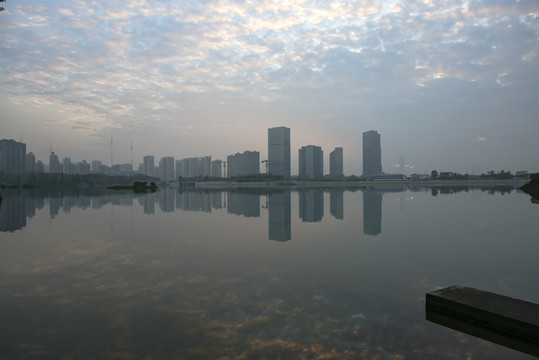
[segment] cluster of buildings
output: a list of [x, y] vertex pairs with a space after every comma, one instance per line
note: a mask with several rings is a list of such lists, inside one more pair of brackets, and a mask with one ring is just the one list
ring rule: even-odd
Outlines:
[[[174, 181], [179, 178], [228, 177], [259, 174], [261, 164], [265, 164], [265, 172], [286, 178], [291, 177], [290, 128], [281, 126], [268, 129], [268, 158], [261, 161], [259, 151], [249, 151], [228, 155], [226, 160], [212, 160], [211, 156], [177, 159], [171, 156], [162, 157], [157, 164], [153, 155], [146, 155], [138, 168], [138, 173], [160, 178], [163, 181]], [[26, 144], [10, 139], [2, 139], [0, 143], [0, 173], [21, 174], [35, 172], [78, 174], [100, 173], [112, 175], [128, 175], [134, 172], [133, 165], [129, 163], [108, 166], [97, 160], [89, 162], [84, 161], [73, 163], [69, 157], [64, 157], [62, 162], [55, 153], [51, 150], [48, 166], [37, 160], [32, 152], [26, 153]], [[321, 146], [307, 145], [300, 148], [298, 152], [298, 177], [304, 179], [316, 179], [324, 176], [323, 159], [323, 152]], [[374, 176], [382, 174], [380, 137], [378, 132], [373, 130], [363, 133], [363, 176]], [[340, 177], [344, 175], [343, 168], [343, 147], [337, 147], [329, 154], [329, 177]]]

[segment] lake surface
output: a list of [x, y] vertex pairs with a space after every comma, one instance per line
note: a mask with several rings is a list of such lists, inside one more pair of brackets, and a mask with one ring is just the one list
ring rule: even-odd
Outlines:
[[531, 356], [425, 321], [425, 293], [443, 287], [459, 284], [539, 303], [539, 205], [531, 203], [529, 196], [511, 188], [474, 189], [470, 188], [379, 188], [348, 191], [338, 189], [259, 192], [162, 190], [148, 194], [114, 193], [107, 195], [41, 195], [35, 192], [2, 190], [3, 201], [0, 210], [0, 359], [237, 359], [527, 359]]

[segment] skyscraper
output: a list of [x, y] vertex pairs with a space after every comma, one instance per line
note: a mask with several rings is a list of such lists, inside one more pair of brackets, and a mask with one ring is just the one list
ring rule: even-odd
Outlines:
[[150, 176], [154, 176], [155, 174], [154, 156], [152, 155], [147, 155], [143, 157], [143, 163], [142, 170], [143, 174]]
[[363, 132], [363, 176], [369, 176], [378, 175], [382, 174], [381, 155], [381, 149], [380, 134], [374, 130]]
[[11, 139], [4, 139], [0, 141], [0, 172], [3, 172], [13, 174], [23, 174], [26, 170], [26, 144], [21, 142], [16, 141]]
[[332, 177], [336, 177], [343, 176], [343, 148], [341, 147], [336, 147], [330, 154], [329, 161], [330, 159], [330, 176]]
[[286, 177], [290, 177], [291, 170], [290, 169], [290, 129], [286, 127], [282, 127], [268, 128], [268, 172], [274, 175], [281, 175]]
[[298, 164], [299, 168], [299, 176], [305, 178], [310, 178], [310, 179], [323, 177], [323, 152], [320, 146], [308, 145], [302, 147], [299, 151], [299, 160]]
[[161, 158], [159, 165], [159, 178], [163, 181], [171, 181], [176, 180], [175, 171], [174, 165], [175, 165], [174, 157], [168, 156], [166, 157]]
[[63, 165], [59, 162], [58, 156], [53, 152], [51, 151], [49, 159], [49, 173], [62, 173], [63, 169]]

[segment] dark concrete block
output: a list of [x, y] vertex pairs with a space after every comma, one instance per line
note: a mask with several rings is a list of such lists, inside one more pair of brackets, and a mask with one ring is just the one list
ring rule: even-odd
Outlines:
[[426, 294], [426, 300], [427, 320], [518, 350], [534, 355], [539, 357], [539, 305], [533, 303], [472, 288], [456, 285]]

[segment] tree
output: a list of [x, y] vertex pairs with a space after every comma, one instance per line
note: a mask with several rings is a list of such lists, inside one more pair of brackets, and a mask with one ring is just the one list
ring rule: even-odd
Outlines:
[[431, 174], [431, 178], [436, 178], [438, 176], [438, 172], [436, 170], [432, 170]]
[[[4, 7], [0, 7], [0, 12], [3, 11], [5, 11], [5, 8]], [[0, 0], [0, 2], [4, 2], [7, 0]]]

